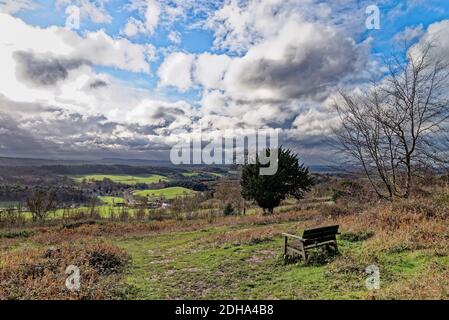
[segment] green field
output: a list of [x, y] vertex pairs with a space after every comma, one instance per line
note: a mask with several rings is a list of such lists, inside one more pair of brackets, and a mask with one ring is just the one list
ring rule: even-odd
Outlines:
[[112, 205], [120, 203], [125, 203], [125, 199], [121, 197], [104, 196], [100, 196], [99, 198], [103, 203], [108, 205]]
[[222, 177], [223, 175], [223, 174], [212, 172], [188, 172], [181, 174], [186, 177], [195, 177], [200, 175], [201, 174], [206, 174], [211, 175], [217, 177]]
[[102, 181], [105, 179], [109, 179], [117, 183], [127, 184], [130, 185], [134, 185], [139, 183], [143, 183], [147, 184], [156, 183], [160, 181], [168, 181], [167, 177], [159, 175], [107, 175], [97, 174], [95, 175], [83, 175], [71, 176], [71, 178], [80, 183], [84, 180], [88, 181]]
[[146, 190], [138, 191], [134, 192], [134, 195], [145, 197], [151, 196], [158, 197], [162, 197], [162, 196], [168, 199], [172, 199], [180, 196], [187, 195], [192, 195], [196, 193], [195, 191], [186, 188], [180, 187], [171, 187], [169, 188], [160, 189], [152, 190]]
[[186, 177], [193, 177], [198, 176], [201, 174], [197, 172], [187, 172], [182, 174], [182, 175]]

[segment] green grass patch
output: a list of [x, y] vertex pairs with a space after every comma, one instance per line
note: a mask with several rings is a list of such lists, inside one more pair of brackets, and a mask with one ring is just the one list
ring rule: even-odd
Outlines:
[[[283, 242], [282, 236], [276, 236], [270, 241], [257, 242], [252, 241], [236, 245], [231, 238], [228, 243], [215, 244], [209, 239], [216, 239], [219, 234], [237, 232], [248, 229], [248, 225], [217, 227], [188, 232], [177, 232], [117, 240], [117, 244], [125, 249], [132, 257], [132, 264], [128, 272], [128, 284], [137, 289], [130, 298], [139, 299], [367, 299], [373, 293], [366, 288], [366, 268], [374, 264], [380, 268], [381, 291], [408, 279], [418, 277], [426, 270], [425, 266], [437, 260], [443, 263], [443, 259], [424, 252], [387, 253], [383, 252], [367, 252], [363, 241], [354, 241], [353, 236], [346, 240], [338, 239], [340, 254], [321, 259], [319, 263], [305, 263], [301, 260], [285, 265], [282, 254]], [[286, 230], [299, 227], [297, 222], [283, 223], [281, 228]], [[266, 227], [250, 225], [253, 230]]]
[[198, 176], [201, 174], [198, 172], [185, 172], [187, 173], [182, 173], [183, 176], [188, 177], [193, 177]]
[[101, 202], [107, 205], [112, 205], [121, 203], [125, 203], [125, 199], [121, 197], [104, 196], [100, 196], [99, 198]]
[[196, 191], [182, 187], [172, 187], [168, 188], [151, 190], [146, 190], [138, 191], [134, 192], [134, 195], [139, 196], [146, 197], [150, 196], [151, 197], [164, 197], [168, 199], [173, 199], [180, 196], [187, 195], [192, 195], [196, 193]]

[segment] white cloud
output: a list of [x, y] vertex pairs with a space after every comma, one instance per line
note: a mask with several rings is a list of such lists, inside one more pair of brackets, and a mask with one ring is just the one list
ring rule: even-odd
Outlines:
[[158, 24], [161, 10], [160, 7], [159, 2], [155, 0], [148, 0], [147, 5], [145, 16], [145, 24], [147, 31], [151, 34], [153, 33]]
[[142, 21], [138, 20], [133, 17], [131, 17], [128, 21], [123, 30], [122, 33], [131, 38], [134, 37], [140, 33], [142, 33], [145, 31], [144, 24]]
[[201, 104], [202, 107], [201, 110], [204, 114], [222, 114], [222, 115], [227, 113], [226, 106], [227, 108], [227, 99], [224, 93], [219, 90], [205, 90], [202, 95]]
[[181, 36], [179, 32], [172, 30], [171, 32], [170, 30], [168, 37], [169, 41], [175, 44], [179, 45], [181, 42]]
[[[349, 33], [355, 34], [364, 32], [365, 10], [368, 4], [372, 4], [372, 0], [362, 0], [358, 1], [350, 0], [330, 1], [324, 2], [320, 0], [248, 0], [244, 1], [236, 0], [229, 0], [224, 2], [220, 9], [211, 14], [205, 23], [205, 27], [213, 31], [215, 36], [214, 43], [215, 48], [228, 50], [242, 54], [255, 45], [273, 36], [289, 22], [316, 22], [333, 26], [334, 29], [344, 30]], [[360, 16], [360, 20], [353, 18]]]
[[150, 35], [153, 34], [158, 25], [160, 19], [161, 11], [161, 6], [158, 0], [132, 0], [130, 4], [127, 6], [128, 10], [133, 11], [138, 11], [141, 17], [141, 20], [137, 19], [131, 16], [127, 22], [127, 23], [122, 31], [122, 33], [129, 37], [133, 37], [141, 33]]
[[112, 23], [112, 17], [107, 11], [105, 7], [106, 3], [110, 0], [93, 0], [95, 1], [89, 0], [56, 0], [56, 5], [59, 7], [66, 7], [72, 5], [77, 6], [80, 11], [80, 19], [88, 19], [95, 23]]
[[198, 83], [206, 88], [223, 88], [223, 79], [224, 75], [228, 68], [231, 62], [231, 58], [226, 55], [218, 55], [206, 53], [198, 55], [194, 67], [194, 78]]
[[434, 47], [432, 49], [429, 54], [435, 55], [438, 59], [447, 58], [447, 54], [449, 51], [449, 35], [448, 31], [449, 25], [449, 20], [443, 20], [432, 24], [427, 28], [427, 30], [421, 38], [419, 43], [415, 44], [411, 49], [411, 54], [421, 54], [423, 49], [424, 51], [429, 43]]
[[152, 52], [152, 45], [145, 45], [135, 44], [125, 39], [113, 39], [102, 30], [94, 32], [88, 32], [83, 36], [78, 35], [77, 33], [67, 29], [53, 26], [46, 28], [33, 27], [24, 23], [23, 21], [5, 14], [0, 14], [0, 44], [2, 47], [2, 55], [11, 57], [7, 60], [11, 60], [12, 53], [18, 51], [31, 51], [37, 54], [50, 54], [57, 57], [63, 57], [69, 59], [74, 59], [85, 60], [98, 65], [114, 67], [133, 72], [150, 72], [150, 67], [148, 61], [150, 57], [148, 54]]
[[328, 94], [328, 90], [339, 84], [346, 77], [354, 73], [364, 66], [366, 57], [363, 45], [359, 46], [350, 38], [330, 27], [316, 23], [304, 23], [289, 21], [280, 29], [278, 34], [250, 48], [243, 57], [234, 59], [225, 77], [225, 90], [232, 98], [240, 100], [264, 100], [287, 101], [300, 98], [323, 99]]
[[155, 57], [154, 46], [134, 44], [125, 39], [114, 39], [108, 36], [104, 31], [88, 32], [81, 36], [74, 32], [60, 27], [39, 28], [28, 25], [21, 20], [5, 14], [0, 14], [0, 59], [2, 63], [2, 71], [0, 75], [0, 94], [12, 101], [28, 103], [38, 102], [45, 105], [57, 106], [71, 112], [92, 116], [100, 114], [105, 116], [108, 120], [119, 122], [128, 121], [141, 123], [142, 119], [134, 118], [127, 114], [144, 99], [148, 99], [153, 96], [150, 91], [129, 87], [111, 76], [95, 71], [93, 67], [97, 65], [117, 68], [132, 72], [150, 72], [149, 60]]
[[23, 10], [33, 10], [37, 8], [35, 1], [31, 0], [0, 0], [0, 13], [4, 13], [13, 14], [19, 12]]
[[405, 42], [405, 43], [409, 44], [410, 42], [415, 40], [421, 37], [425, 32], [425, 31], [422, 24], [415, 26], [408, 26], [402, 31], [395, 35], [394, 40], [401, 43]]
[[314, 136], [331, 135], [333, 129], [339, 121], [337, 116], [329, 110], [312, 108], [305, 112], [304, 112], [297, 116], [293, 123], [292, 127], [295, 131], [298, 138], [304, 138], [308, 136]]
[[164, 61], [161, 65], [158, 71], [158, 75], [160, 80], [159, 83], [160, 86], [173, 86], [177, 88], [182, 91], [186, 91], [193, 85], [191, 71], [192, 71], [193, 63], [195, 59], [195, 55], [181, 52], [175, 52], [167, 56]]

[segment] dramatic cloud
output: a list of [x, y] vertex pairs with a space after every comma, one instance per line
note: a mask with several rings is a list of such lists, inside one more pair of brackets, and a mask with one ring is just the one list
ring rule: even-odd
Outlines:
[[325, 98], [329, 90], [350, 75], [364, 67], [366, 56], [363, 44], [358, 46], [353, 40], [338, 32], [333, 28], [318, 24], [292, 22], [285, 25], [274, 38], [269, 39], [251, 48], [244, 56], [233, 61], [225, 77], [226, 92], [236, 100], [273, 100], [278, 101], [302, 98]]
[[46, 56], [37, 56], [32, 53], [23, 52], [19, 52], [15, 52], [13, 56], [17, 62], [17, 66], [16, 73], [19, 80], [27, 81], [33, 84], [46, 86], [49, 85], [54, 85], [60, 80], [65, 80], [68, 76], [68, 70], [76, 69], [88, 62], [81, 60], [71, 60], [54, 58]]
[[109, 121], [103, 115], [88, 116], [54, 107], [35, 104], [13, 102], [0, 96], [0, 151], [8, 152], [9, 155], [50, 156], [65, 154], [72, 156], [79, 154], [89, 154], [89, 152], [115, 152], [119, 154], [125, 152], [129, 153], [152, 150], [156, 152], [166, 150], [170, 147], [158, 137], [151, 126], [130, 125]]
[[114, 67], [133, 72], [150, 72], [149, 60], [154, 49], [152, 45], [144, 45], [134, 44], [125, 39], [113, 39], [102, 30], [94, 32], [88, 32], [83, 37], [68, 29], [56, 27], [42, 28], [33, 27], [26, 24], [21, 20], [5, 14], [0, 14], [0, 43], [2, 51], [9, 53], [17, 51], [31, 51], [35, 53], [48, 54], [53, 54], [55, 57], [62, 56], [67, 59], [76, 59], [85, 60], [95, 64]]
[[[28, 148], [32, 154], [58, 153], [67, 154], [125, 154], [128, 158], [135, 154], [162, 154], [181, 137], [191, 135], [193, 126], [201, 122], [208, 135], [213, 136], [226, 129], [277, 128], [283, 142], [293, 145], [310, 159], [320, 157], [329, 151], [324, 145], [333, 125], [338, 124], [329, 102], [337, 90], [356, 90], [364, 85], [373, 73], [382, 74], [380, 58], [389, 46], [405, 41], [421, 43], [430, 40], [439, 45], [438, 54], [444, 56], [449, 51], [448, 20], [436, 21], [427, 28], [427, 24], [394, 22], [404, 16], [404, 12], [416, 13], [416, 0], [399, 5], [397, 0], [381, 0], [376, 2], [381, 8], [394, 8], [382, 14], [382, 30], [367, 31], [365, 26], [366, 8], [372, 1], [341, 0], [324, 2], [320, 0], [130, 0], [123, 2], [100, 0], [56, 0], [57, 14], [63, 14], [68, 7], [76, 6], [81, 10], [81, 30], [70, 30], [64, 27], [64, 19], [37, 19], [44, 9], [27, 0], [15, 1], [0, 0], [0, 57], [3, 66], [0, 75], [0, 150], [3, 155], [9, 150], [16, 155]], [[14, 148], [14, 143], [27, 146], [20, 150]], [[20, 19], [8, 13], [20, 12]], [[52, 21], [59, 21], [59, 25], [48, 25]], [[416, 45], [411, 52], [420, 52]], [[28, 15], [28, 9], [36, 9]]]
[[420, 54], [422, 50], [426, 49], [426, 44], [432, 44], [433, 48], [430, 53], [436, 56], [440, 59], [443, 58], [447, 58], [447, 54], [449, 51], [449, 32], [448, 34], [449, 26], [449, 20], [444, 20], [430, 25], [427, 30], [421, 38], [419, 43], [418, 43], [413, 47], [411, 49], [412, 54]]

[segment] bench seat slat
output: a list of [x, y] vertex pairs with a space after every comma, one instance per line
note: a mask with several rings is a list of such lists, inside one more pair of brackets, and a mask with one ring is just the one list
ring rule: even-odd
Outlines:
[[307, 238], [316, 237], [317, 235], [326, 234], [334, 234], [338, 233], [339, 226], [337, 225], [335, 226], [331, 226], [319, 228], [311, 229], [304, 230], [303, 234], [303, 238]]

